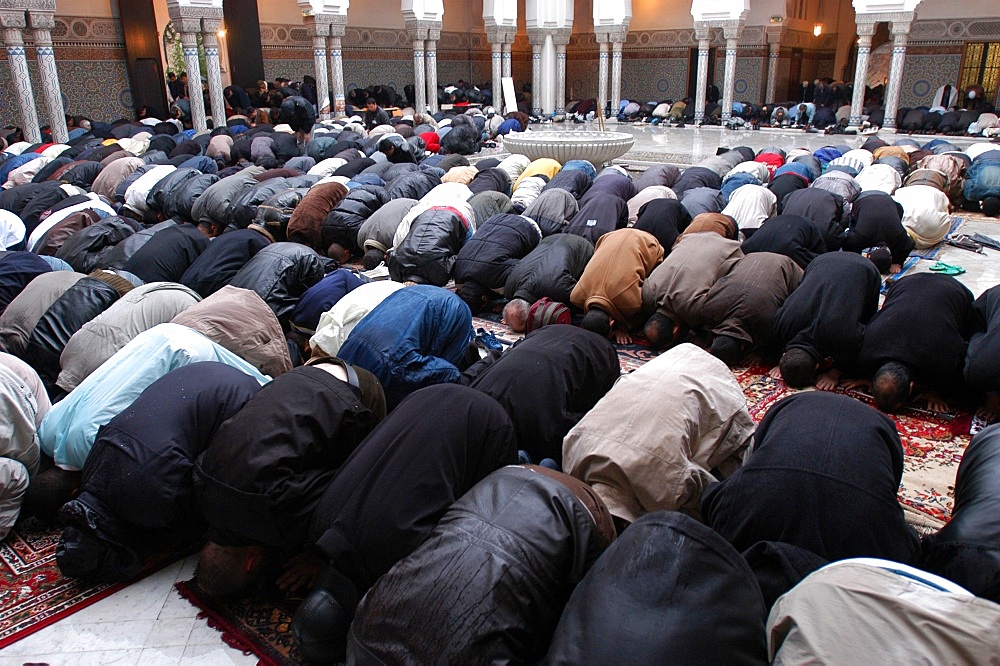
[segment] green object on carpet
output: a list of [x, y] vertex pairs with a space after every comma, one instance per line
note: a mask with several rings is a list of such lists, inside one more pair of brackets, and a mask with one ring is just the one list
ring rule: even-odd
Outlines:
[[966, 270], [960, 266], [948, 264], [944, 262], [938, 261], [936, 263], [929, 267], [929, 270], [935, 272], [945, 275], [949, 275], [953, 276], [962, 274], [966, 272]]

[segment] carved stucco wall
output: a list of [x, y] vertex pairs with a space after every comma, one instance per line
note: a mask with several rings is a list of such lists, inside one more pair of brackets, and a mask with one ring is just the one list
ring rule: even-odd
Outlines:
[[[100, 120], [112, 120], [122, 117], [132, 118], [134, 112], [125, 59], [123, 38], [119, 22], [115, 19], [66, 16], [57, 16], [52, 35], [64, 106], [68, 114], [86, 116]], [[26, 49], [40, 123], [45, 124], [49, 122], [45, 108], [30, 30], [26, 30], [24, 34], [26, 45], [33, 48]], [[0, 95], [0, 124], [18, 124], [19, 120], [13, 94]], [[14, 91], [9, 69], [5, 61], [0, 67], [0, 90]]]

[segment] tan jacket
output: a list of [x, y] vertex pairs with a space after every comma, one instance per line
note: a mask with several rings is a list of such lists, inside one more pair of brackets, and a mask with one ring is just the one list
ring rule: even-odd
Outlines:
[[717, 479], [708, 471], [719, 466], [730, 473], [742, 465], [743, 456], [755, 426], [746, 408], [746, 398], [728, 367], [706, 351], [685, 342], [624, 376], [566, 436], [563, 443], [563, 470], [591, 485], [613, 515], [632, 523], [646, 513], [663, 510], [679, 510], [700, 519], [700, 499], [703, 491]]
[[173, 319], [172, 323], [183, 325], [196, 331], [255, 366], [262, 373], [274, 378], [292, 369], [292, 365], [283, 331], [273, 311], [255, 292], [227, 285], [201, 302], [189, 308]]
[[653, 271], [642, 286], [642, 306], [644, 311], [650, 314], [656, 312], [664, 315], [677, 322], [683, 322], [692, 328], [702, 325], [701, 305], [706, 295], [719, 278], [727, 274], [739, 259], [744, 256], [739, 241], [726, 239], [712, 231], [682, 236], [662, 264]]
[[[1000, 605], [970, 594], [939, 589], [959, 587], [918, 570], [901, 575], [893, 570], [905, 568], [894, 562], [879, 560], [844, 560], [814, 572], [775, 602], [767, 622], [769, 658], [774, 664], [1000, 664]], [[919, 579], [930, 579], [933, 588]]]
[[663, 257], [663, 249], [653, 235], [637, 229], [625, 228], [605, 234], [597, 242], [595, 252], [573, 290], [570, 297], [572, 304], [586, 312], [595, 306], [609, 313], [615, 320], [624, 324], [639, 314], [643, 301], [642, 294], [643, 284], [646, 278]]

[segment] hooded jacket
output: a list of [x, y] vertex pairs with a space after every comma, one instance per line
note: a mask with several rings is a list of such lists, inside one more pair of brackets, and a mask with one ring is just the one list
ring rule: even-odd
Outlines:
[[23, 250], [15, 252], [0, 252], [0, 315], [9, 303], [33, 280], [43, 273], [48, 273], [52, 268], [49, 263], [33, 252], [27, 252]]
[[358, 233], [365, 221], [390, 200], [385, 188], [373, 185], [364, 185], [352, 189], [333, 211], [328, 214], [321, 227], [321, 248], [328, 248], [333, 242], [343, 247], [356, 257], [364, 253], [358, 243]]
[[576, 284], [594, 253], [594, 247], [587, 241], [581, 237], [570, 234], [557, 234], [542, 239], [538, 245], [511, 269], [505, 285], [505, 298], [510, 299], [523, 299], [532, 303], [544, 297], [566, 304], [570, 303], [570, 296]]
[[270, 244], [269, 239], [263, 234], [252, 229], [241, 229], [213, 239], [208, 246], [184, 272], [179, 282], [204, 297], [210, 296], [221, 288], [251, 259], [261, 250]]
[[130, 406], [100, 430], [83, 470], [81, 493], [59, 511], [64, 527], [55, 557], [64, 575], [95, 582], [116, 582], [132, 579], [138, 572], [145, 558], [169, 544], [171, 538], [194, 545], [204, 527], [193, 497], [192, 468], [195, 458], [205, 450], [218, 427], [242, 408], [260, 388], [258, 382], [239, 370], [217, 362], [203, 362], [177, 368], [149, 385]]
[[182, 325], [200, 333], [210, 340], [243, 359], [266, 375], [276, 377], [290, 370], [292, 365], [284, 335], [277, 319], [269, 307], [255, 292], [230, 286], [226, 286], [200, 302], [187, 308], [173, 319], [172, 323]]
[[727, 366], [709, 353], [687, 342], [671, 349], [622, 378], [569, 433], [563, 441], [563, 467], [570, 474], [592, 486], [613, 515], [631, 523], [646, 513], [663, 510], [680, 511], [700, 518], [701, 493], [718, 480], [712, 470], [728, 473], [739, 467], [755, 426], [746, 408], [746, 397]]
[[397, 291], [388, 296], [357, 324], [339, 351], [340, 358], [371, 371], [382, 384], [390, 410], [406, 395], [424, 386], [441, 383], [456, 383], [459, 378], [459, 364], [473, 335], [471, 313], [468, 306], [453, 292], [428, 285], [418, 285]]
[[98, 268], [109, 267], [108, 260], [116, 245], [135, 233], [141, 227], [138, 223], [128, 219], [115, 216], [102, 219], [87, 227], [78, 231], [64, 241], [54, 255], [67, 262], [78, 272], [88, 273]]
[[788, 256], [804, 269], [816, 257], [828, 251], [820, 228], [809, 219], [801, 216], [781, 214], [765, 221], [755, 233], [741, 245], [745, 254], [756, 252], [772, 252]]
[[311, 521], [310, 540], [323, 555], [363, 593], [395, 564], [422, 544], [451, 505], [490, 473], [517, 460], [517, 451], [513, 425], [501, 406], [489, 396], [464, 386], [446, 384], [426, 387], [411, 394], [386, 417], [385, 425], [372, 432], [359, 446], [324, 491]]
[[585, 172], [577, 169], [571, 169], [560, 171], [550, 178], [550, 179], [543, 189], [543, 193], [555, 189], [560, 189], [569, 193], [578, 201], [585, 195], [593, 183], [593, 179]]
[[581, 201], [579, 210], [565, 226], [563, 232], [582, 236], [592, 243], [596, 244], [602, 236], [611, 232], [625, 228], [628, 222], [628, 209], [626, 201], [616, 196], [609, 194], [588, 197]]
[[[760, 542], [780, 542], [796, 546], [830, 561], [854, 557], [882, 557], [906, 564], [912, 562], [920, 546], [915, 532], [906, 522], [897, 495], [903, 470], [903, 451], [896, 429], [889, 417], [848, 396], [819, 391], [793, 394], [772, 406], [754, 434], [754, 446], [744, 465], [726, 480], [706, 490], [701, 503], [705, 523], [743, 552]], [[794, 496], [797, 510], [789, 510], [788, 500]]]
[[377, 249], [386, 253], [392, 246], [392, 241], [398, 227], [403, 218], [418, 202], [413, 199], [402, 198], [389, 201], [368, 216], [357, 231], [356, 244], [362, 252], [372, 249]]
[[388, 265], [391, 278], [400, 282], [411, 281], [443, 287], [450, 280], [457, 256], [470, 233], [471, 223], [466, 211], [453, 206], [429, 208], [414, 218], [408, 233], [399, 246], [390, 254]]
[[[362, 600], [348, 637], [347, 657], [350, 663], [367, 664], [404, 661], [461, 663], [484, 662], [535, 662], [543, 656], [566, 600], [575, 586], [611, 540], [602, 534], [589, 508], [573, 492], [586, 493], [586, 488], [572, 488], [543, 472], [516, 466], [502, 468], [487, 477], [454, 504], [423, 544], [380, 579]], [[422, 631], [409, 631], [418, 622]]]
[[245, 190], [252, 188], [258, 184], [255, 177], [265, 170], [260, 167], [248, 167], [238, 173], [219, 180], [207, 188], [195, 199], [191, 209], [190, 216], [194, 224], [214, 224], [224, 227], [228, 225], [229, 221], [226, 216], [230, 203]]
[[192, 212], [196, 202], [204, 192], [220, 181], [219, 176], [214, 173], [197, 175], [184, 181], [179, 188], [166, 199], [165, 215], [181, 221], [197, 224], [199, 220], [195, 218]]
[[324, 262], [315, 251], [299, 243], [285, 242], [272, 244], [258, 252], [229, 282], [230, 286], [255, 291], [273, 311], [284, 329], [288, 326], [288, 319], [298, 300], [307, 289], [321, 280], [325, 274]]
[[[524, 211], [523, 215], [535, 221], [544, 236], [548, 236], [562, 232], [570, 220], [577, 214], [579, 207], [577, 200], [573, 198], [572, 194], [564, 190], [557, 189], [555, 190], [544, 190]], [[575, 170], [566, 173], [583, 173]]]
[[403, 288], [403, 284], [389, 280], [383, 280], [360, 285], [343, 296], [332, 308], [321, 314], [315, 332], [310, 339], [311, 348], [320, 350], [328, 356], [338, 356], [341, 347], [358, 322], [366, 316], [390, 294]]
[[646, 232], [633, 229], [621, 229], [605, 235], [598, 242], [594, 253], [570, 295], [570, 300], [574, 306], [587, 312], [595, 306], [605, 311], [618, 322], [627, 323], [638, 315], [643, 304], [643, 283], [663, 257], [663, 250], [656, 238]]
[[67, 393], [77, 387], [84, 379], [137, 335], [159, 324], [169, 322], [178, 314], [201, 300], [200, 296], [180, 284], [163, 282], [153, 282], [133, 289], [101, 313], [86, 323], [69, 338], [60, 356], [61, 371], [55, 383]]
[[737, 551], [713, 531], [692, 518], [676, 512], [658, 512], [643, 516], [607, 549], [572, 592], [552, 639], [544, 664], [634, 664], [691, 663], [759, 664], [766, 662], [765, 605], [752, 571]]
[[881, 280], [877, 269], [868, 259], [849, 252], [836, 252], [822, 255], [813, 260], [806, 269], [799, 285], [789, 296], [773, 317], [776, 340], [786, 349], [795, 348], [807, 350], [818, 362], [831, 356], [839, 367], [848, 366], [854, 362], [862, 342], [865, 326], [877, 310]]
[[[258, 392], [239, 413], [221, 425], [205, 451], [198, 457], [194, 469], [194, 490], [198, 505], [209, 526], [209, 539], [221, 545], [260, 545], [285, 551], [295, 551], [302, 546], [307, 536], [310, 519], [324, 490], [339, 468], [382, 416], [363, 402], [362, 390], [318, 367], [302, 366], [280, 376]], [[372, 387], [372, 378], [360, 380]]]
[[611, 342], [597, 334], [573, 326], [547, 326], [530, 333], [474, 378], [470, 386], [493, 397], [507, 410], [517, 435], [518, 448], [526, 450], [533, 459], [561, 459], [563, 438], [610, 389], [619, 378], [621, 370], [617, 354]]
[[716, 336], [722, 335], [739, 340], [749, 346], [766, 347], [773, 341], [773, 321], [776, 312], [786, 299], [799, 285], [803, 272], [790, 258], [772, 253], [756, 253], [742, 257], [736, 262], [728, 273], [718, 279], [705, 296], [701, 306], [705, 326]]
[[196, 227], [188, 224], [178, 224], [154, 235], [125, 262], [122, 268], [137, 276], [145, 282], [177, 282], [188, 268], [209, 245], [210, 239]]
[[541, 231], [532, 219], [520, 215], [506, 214], [492, 217], [481, 224], [472, 238], [463, 245], [455, 261], [454, 275], [457, 283], [473, 282], [487, 289], [503, 288], [511, 271], [524, 256], [537, 246], [542, 236]]
[[859, 366], [867, 374], [873, 374], [886, 362], [896, 362], [905, 365], [917, 383], [942, 391], [949, 391], [961, 385], [966, 347], [966, 337], [972, 312], [973, 298], [972, 292], [954, 277], [929, 273], [917, 273], [899, 280], [886, 291], [882, 307], [872, 318], [865, 331], [858, 357]]

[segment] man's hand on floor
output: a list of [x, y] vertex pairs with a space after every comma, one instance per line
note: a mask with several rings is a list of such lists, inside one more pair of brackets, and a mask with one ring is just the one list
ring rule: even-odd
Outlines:
[[298, 554], [287, 562], [285, 571], [276, 581], [278, 587], [283, 590], [293, 592], [303, 588], [308, 589], [312, 588], [319, 573], [324, 565], [324, 561], [317, 554], [308, 551]]

